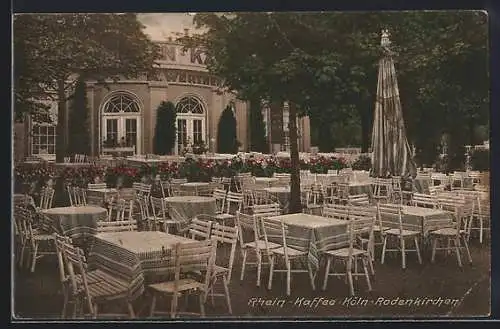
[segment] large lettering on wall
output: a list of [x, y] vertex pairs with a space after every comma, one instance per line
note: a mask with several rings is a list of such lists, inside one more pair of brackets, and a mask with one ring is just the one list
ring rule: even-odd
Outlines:
[[191, 48], [184, 51], [183, 46], [174, 44], [162, 43], [159, 44], [161, 56], [161, 60], [166, 62], [173, 63], [181, 65], [194, 65], [205, 66], [206, 62], [206, 57], [205, 52], [201, 49]]
[[188, 84], [193, 85], [213, 86], [220, 87], [222, 83], [221, 79], [210, 75], [209, 73], [203, 72], [197, 72], [181, 70], [169, 69], [163, 69], [159, 74], [159, 81], [166, 81], [172, 83]]

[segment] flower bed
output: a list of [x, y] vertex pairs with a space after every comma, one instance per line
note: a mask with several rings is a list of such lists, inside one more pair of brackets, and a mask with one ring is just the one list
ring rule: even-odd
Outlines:
[[[51, 185], [58, 187], [56, 193], [64, 193], [65, 186], [70, 185], [82, 187], [86, 187], [88, 183], [106, 182], [109, 187], [131, 187], [134, 182], [142, 182], [151, 183], [158, 176], [163, 180], [174, 178], [186, 178], [190, 181], [210, 181], [212, 177], [233, 177], [237, 174], [250, 172], [253, 176], [270, 177], [275, 173], [291, 173], [292, 164], [290, 158], [267, 157], [263, 158], [251, 157], [245, 160], [238, 155], [232, 159], [220, 160], [197, 158], [188, 158], [181, 162], [162, 162], [157, 164], [145, 165], [138, 167], [123, 165], [108, 167], [93, 165], [82, 167], [63, 167], [57, 168], [49, 163], [33, 165], [20, 164], [15, 167], [15, 192], [35, 194], [44, 186]], [[314, 158], [300, 160], [300, 169], [309, 170], [313, 173], [326, 173], [330, 170], [341, 170], [349, 165], [343, 158], [331, 158], [319, 156]]]

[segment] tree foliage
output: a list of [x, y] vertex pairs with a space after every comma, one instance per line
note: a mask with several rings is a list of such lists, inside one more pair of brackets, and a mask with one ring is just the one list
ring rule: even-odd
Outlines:
[[261, 102], [260, 99], [251, 99], [250, 102], [250, 150], [256, 152], [267, 153], [269, 150], [268, 141], [267, 141], [261, 106]]
[[[473, 128], [476, 124], [484, 124], [488, 121], [487, 24], [485, 13], [477, 11], [381, 12], [262, 13], [197, 14], [194, 21], [207, 30], [204, 34], [184, 38], [185, 46], [201, 46], [207, 49], [207, 64], [210, 71], [224, 79], [225, 86], [243, 99], [259, 98], [268, 100], [283, 99], [293, 103], [297, 115], [309, 115], [312, 121], [323, 125], [323, 134], [327, 134], [334, 122], [342, 124], [352, 119], [354, 110], [360, 123], [362, 148], [365, 152], [368, 147], [377, 86], [377, 63], [381, 55], [380, 32], [384, 27], [390, 30], [395, 58], [405, 122], [410, 143], [416, 143], [419, 154], [430, 158], [443, 133], [450, 134], [450, 161], [458, 162], [465, 141], [474, 139]], [[294, 151], [296, 144], [290, 129], [292, 155], [292, 211], [298, 210], [299, 198], [298, 156]], [[294, 113], [290, 112], [290, 123]]]
[[217, 149], [219, 153], [235, 154], [238, 150], [237, 132], [236, 127], [237, 123], [233, 111], [232, 106], [228, 105], [223, 111], [219, 120], [217, 138]]
[[161, 155], [171, 154], [173, 147], [174, 149], [176, 138], [176, 114], [175, 105], [171, 102], [162, 102], [157, 109], [157, 114], [154, 138], [154, 153]]
[[89, 126], [88, 117], [89, 111], [87, 99], [87, 95], [86, 82], [79, 78], [76, 85], [74, 94], [71, 100], [71, 104], [69, 114], [69, 129], [71, 133], [69, 141], [69, 154], [90, 154]]
[[62, 161], [67, 145], [64, 132], [67, 98], [73, 94], [76, 81], [75, 76], [81, 77], [85, 81], [90, 79], [103, 82], [108, 79], [130, 78], [153, 71], [155, 60], [159, 58], [158, 49], [142, 31], [143, 27], [134, 14], [79, 14], [19, 14], [14, 17], [14, 50], [15, 54], [14, 65], [15, 111], [18, 118], [22, 119], [27, 114], [37, 114], [40, 110], [40, 100], [50, 96], [50, 92], [57, 91], [58, 113], [57, 141], [56, 145], [58, 161]]

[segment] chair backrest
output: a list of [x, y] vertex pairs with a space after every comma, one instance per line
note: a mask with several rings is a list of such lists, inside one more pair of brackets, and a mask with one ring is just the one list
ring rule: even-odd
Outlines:
[[382, 204], [378, 203], [377, 206], [377, 219], [381, 226], [382, 227], [392, 227], [397, 226], [402, 234], [403, 229], [402, 214], [402, 206], [398, 204]]
[[369, 197], [368, 194], [364, 193], [365, 194], [349, 195], [347, 198], [347, 200], [349, 204], [360, 205], [369, 205], [370, 203]]
[[89, 288], [89, 284], [87, 274], [87, 264], [85, 256], [83, 250], [70, 244], [65, 243], [61, 245], [63, 249], [63, 256], [67, 271], [69, 275], [70, 281], [70, 286], [72, 290], [71, 294], [76, 295], [82, 292], [86, 298], [88, 307], [90, 312], [93, 312], [93, 303], [92, 298], [90, 294]]
[[47, 209], [52, 207], [53, 199], [55, 191], [54, 188], [48, 187], [43, 187], [41, 191], [40, 202], [40, 206], [39, 204], [40, 209]]
[[222, 189], [215, 189], [212, 194], [213, 198], [215, 198], [216, 202], [216, 209], [218, 213], [219, 213], [223, 212], [225, 208], [225, 204], [226, 196], [227, 191], [226, 191]]
[[286, 224], [279, 220], [272, 218], [266, 217], [262, 217], [258, 219], [258, 223], [260, 223], [264, 237], [265, 245], [267, 253], [270, 254], [270, 242], [278, 244], [282, 246], [284, 250], [284, 255], [285, 261], [287, 264], [289, 260], [288, 255], [288, 250], [286, 240], [286, 238], [288, 231]]
[[58, 261], [59, 277], [62, 284], [64, 284], [69, 280], [69, 276], [67, 273], [66, 266], [64, 260], [64, 252], [65, 244], [71, 245], [72, 243], [71, 239], [69, 237], [60, 235], [56, 233], [53, 234], [56, 248], [56, 254]]
[[437, 208], [438, 206], [437, 197], [436, 195], [432, 195], [419, 193], [414, 193], [412, 197], [412, 204], [413, 206], [430, 208]]
[[327, 204], [329, 205], [323, 207], [322, 214], [322, 216], [329, 218], [337, 219], [342, 220], [346, 220], [348, 219], [349, 211], [349, 206], [344, 205], [332, 204]]
[[203, 241], [195, 241], [188, 243], [177, 243], [174, 250], [175, 268], [175, 274], [174, 289], [173, 293], [177, 295], [179, 282], [181, 278], [181, 273], [198, 272], [205, 273], [203, 282], [204, 284], [204, 291], [207, 291], [212, 275], [215, 262], [217, 243], [212, 240], [208, 239]]
[[222, 225], [218, 223], [214, 223], [212, 227], [211, 235], [211, 239], [216, 241], [221, 244], [230, 244], [231, 246], [228, 262], [224, 266], [229, 270], [228, 277], [228, 282], [230, 282], [234, 260], [235, 256], [236, 246], [238, 239], [238, 226], [230, 226]]
[[381, 197], [390, 196], [392, 192], [392, 179], [390, 178], [375, 178], [374, 181], [374, 195], [377, 196]]
[[392, 187], [392, 191], [399, 191], [403, 190], [401, 188], [402, 177], [400, 176], [393, 176], [391, 177]]
[[166, 220], [168, 216], [167, 206], [166, 208], [165, 200], [162, 198], [154, 197], [152, 196], [148, 199], [150, 199], [152, 212], [153, 217], [157, 220]]
[[133, 231], [137, 231], [138, 229], [137, 222], [134, 220], [121, 220], [117, 221], [98, 221], [97, 224], [97, 231], [98, 233], [109, 232], [114, 232]]
[[429, 192], [431, 196], [435, 196], [440, 193], [443, 192], [444, 192], [444, 185], [436, 185], [434, 186], [429, 186]]
[[113, 221], [123, 221], [125, 217], [125, 212], [126, 204], [127, 202], [123, 199], [117, 199], [117, 197], [112, 197], [108, 205], [108, 216], [107, 220], [108, 222]]
[[240, 193], [229, 191], [226, 196], [225, 207], [225, 212], [228, 213], [232, 213], [236, 211], [242, 211], [243, 199], [244, 198], [243, 193]]
[[209, 239], [211, 235], [212, 226], [213, 222], [212, 221], [202, 220], [198, 218], [198, 216], [194, 218], [193, 218], [190, 224], [188, 232], [192, 239], [201, 238], [202, 240]]
[[106, 183], [90, 183], [87, 185], [87, 189], [106, 189], [107, 187]]
[[260, 204], [251, 206], [250, 208], [253, 214], [254, 215], [258, 217], [269, 217], [276, 216], [280, 215], [281, 211], [280, 205], [277, 203], [270, 203], [268, 204]]
[[[240, 247], [243, 248], [243, 245], [248, 242], [254, 242], [254, 246], [258, 251], [259, 247], [257, 241], [261, 240], [263, 236], [260, 226], [258, 222], [258, 217], [254, 215], [241, 213], [242, 212], [236, 212], [236, 224], [238, 228]], [[245, 239], [245, 237], [250, 235], [252, 237], [249, 239]]]

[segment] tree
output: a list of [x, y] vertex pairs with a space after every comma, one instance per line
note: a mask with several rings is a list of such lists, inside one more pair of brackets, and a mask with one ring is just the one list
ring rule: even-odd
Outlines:
[[250, 100], [250, 135], [250, 150], [257, 152], [266, 153], [269, 151], [268, 142], [266, 138], [265, 127], [261, 107], [261, 102], [259, 98]]
[[162, 155], [170, 154], [175, 145], [176, 137], [176, 114], [175, 105], [171, 102], [162, 102], [157, 109], [157, 115], [154, 139], [154, 153]]
[[[294, 117], [308, 115], [315, 122], [323, 122], [324, 118], [334, 118], [335, 122], [344, 123], [352, 118], [352, 112], [357, 111], [361, 126], [363, 151], [367, 150], [377, 86], [377, 62], [381, 55], [380, 42], [380, 29], [389, 27], [397, 61], [397, 70], [405, 121], [410, 141], [422, 128], [421, 108], [436, 112], [436, 117], [443, 118], [443, 126], [456, 127], [456, 117], [469, 118], [468, 122], [479, 121], [471, 113], [477, 114], [479, 108], [483, 108], [487, 101], [486, 74], [484, 67], [487, 25], [483, 13], [473, 12], [419, 12], [335, 13], [257, 13], [197, 14], [194, 22], [208, 29], [205, 34], [184, 38], [186, 46], [199, 46], [207, 48], [207, 64], [210, 71], [224, 79], [225, 86], [244, 100], [257, 96], [265, 100], [282, 99], [291, 103], [290, 122], [295, 124]], [[291, 212], [300, 211], [298, 163], [294, 125], [290, 129], [292, 175]], [[464, 76], [472, 64], [477, 69], [469, 80]], [[449, 113], [450, 108], [457, 109], [453, 114]], [[420, 139], [427, 149], [427, 143]]]
[[80, 77], [75, 87], [75, 91], [71, 101], [69, 117], [69, 129], [71, 132], [71, 136], [69, 140], [69, 154], [90, 154], [90, 145], [88, 127], [88, 119], [89, 109], [87, 105], [86, 84]]
[[236, 119], [234, 115], [232, 106], [228, 105], [223, 111], [219, 120], [218, 128], [217, 141], [217, 149], [219, 153], [223, 153], [234, 154], [238, 152], [238, 145], [236, 127]]
[[155, 60], [159, 58], [158, 49], [142, 31], [143, 26], [138, 22], [135, 14], [79, 14], [19, 14], [14, 17], [14, 42], [16, 58], [14, 74], [15, 86], [15, 105], [16, 116], [21, 118], [28, 114], [36, 113], [38, 100], [55, 91], [58, 104], [58, 116], [56, 150], [56, 160], [62, 162], [67, 146], [66, 106], [68, 96], [72, 95], [76, 82], [75, 75], [85, 81], [92, 80], [104, 82], [108, 79], [114, 79], [136, 77], [140, 74], [152, 72]]

